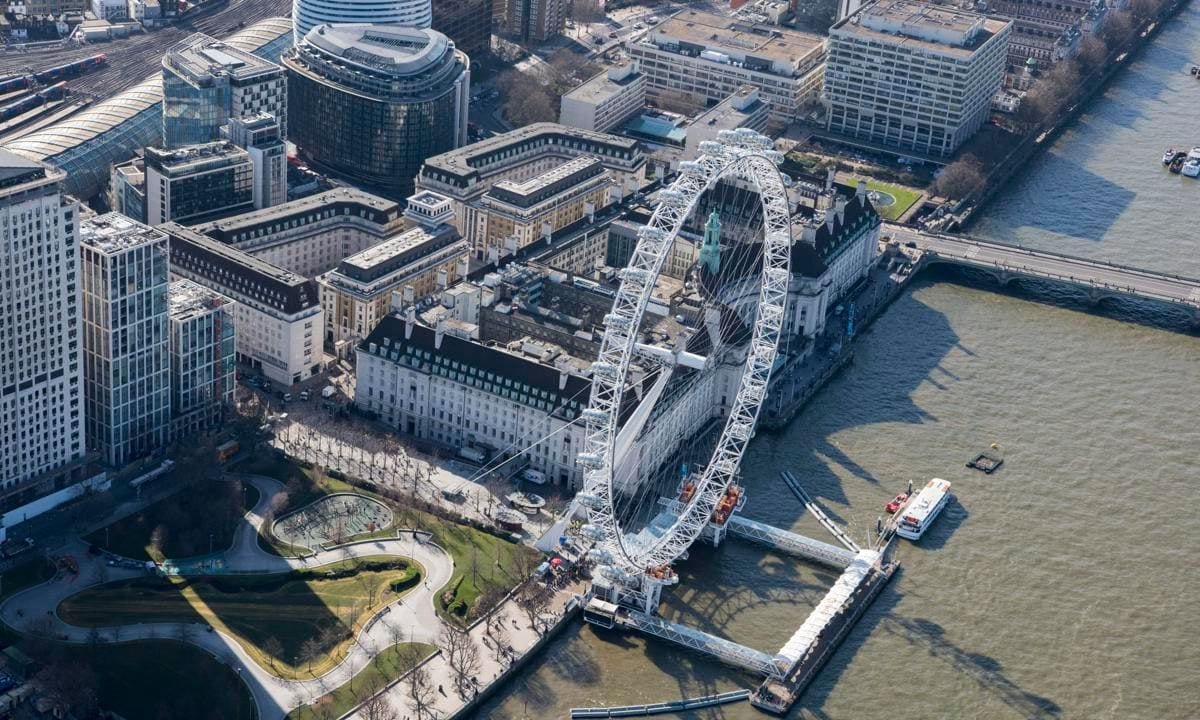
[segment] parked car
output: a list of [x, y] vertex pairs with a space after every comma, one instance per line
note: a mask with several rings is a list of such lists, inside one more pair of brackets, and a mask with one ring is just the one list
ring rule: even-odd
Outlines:
[[283, 402], [291, 402], [293, 398], [292, 393], [288, 392], [282, 393], [282, 398]]
[[309, 400], [310, 394], [308, 390], [302, 390], [299, 395], [301, 401], [305, 401]]

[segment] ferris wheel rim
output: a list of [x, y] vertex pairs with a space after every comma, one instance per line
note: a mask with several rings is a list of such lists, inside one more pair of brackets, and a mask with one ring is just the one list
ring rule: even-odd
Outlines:
[[[585, 464], [585, 492], [596, 500], [587, 510], [589, 521], [600, 533], [599, 546], [614, 550], [614, 563], [630, 573], [671, 564], [698, 538], [730, 481], [735, 477], [746, 445], [753, 433], [779, 347], [790, 275], [791, 231], [784, 179], [777, 166], [779, 155], [765, 148], [771, 142], [761, 136], [738, 133], [738, 142], [713, 147], [696, 161], [686, 164], [679, 177], [661, 194], [662, 200], [641, 231], [629, 266], [622, 271], [618, 292], [607, 320], [598, 360], [594, 363], [592, 395], [585, 419], [585, 445], [579, 461]], [[693, 211], [702, 193], [727, 177], [739, 177], [755, 183], [765, 219], [761, 276], [753, 331], [735, 398], [711, 457], [700, 476], [694, 496], [664, 534], [640, 552], [631, 551], [617, 515], [613, 483], [617, 432], [624, 388], [634, 350], [636, 330], [666, 258], [684, 222]]]

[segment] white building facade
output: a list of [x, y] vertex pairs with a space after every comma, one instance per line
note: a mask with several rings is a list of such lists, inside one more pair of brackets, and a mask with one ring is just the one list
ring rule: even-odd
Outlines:
[[7, 511], [78, 480], [71, 471], [84, 460], [85, 444], [78, 234], [78, 207], [59, 193], [64, 173], [0, 150], [0, 165], [4, 179], [0, 184], [0, 249], [5, 290], [0, 296], [0, 507]]
[[419, 28], [429, 28], [432, 20], [432, 0], [294, 0], [292, 15], [295, 27], [295, 44], [299, 44], [311, 29], [322, 24], [347, 24], [368, 23], [386, 25], [397, 25]]
[[628, 63], [605, 71], [566, 93], [561, 97], [559, 122], [563, 125], [596, 132], [609, 132], [643, 110], [646, 104], [647, 90], [646, 77], [638, 71], [636, 63]]

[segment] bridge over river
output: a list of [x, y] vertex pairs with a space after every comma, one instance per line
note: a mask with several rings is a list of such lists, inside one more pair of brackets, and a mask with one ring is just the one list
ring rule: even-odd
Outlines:
[[1111, 297], [1133, 297], [1160, 302], [1182, 308], [1191, 313], [1193, 324], [1200, 324], [1200, 280], [1144, 270], [1100, 261], [982, 240], [966, 236], [927, 233], [896, 225], [884, 225], [883, 233], [909, 247], [922, 251], [921, 265], [943, 263], [972, 268], [992, 275], [1003, 285], [1020, 278], [1034, 278], [1077, 287], [1086, 292], [1091, 303]]

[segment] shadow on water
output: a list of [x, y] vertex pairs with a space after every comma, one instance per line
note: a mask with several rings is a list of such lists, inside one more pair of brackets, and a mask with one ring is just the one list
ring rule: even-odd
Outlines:
[[900, 636], [916, 648], [944, 662], [957, 672], [969, 678], [984, 692], [998, 699], [1013, 710], [1021, 717], [1033, 720], [1052, 720], [1062, 717], [1062, 709], [1056, 702], [1023, 689], [1005, 674], [1003, 666], [999, 661], [989, 656], [971, 652], [957, 646], [947, 637], [943, 628], [936, 621], [920, 618], [907, 618], [887, 615], [880, 624], [884, 632]]
[[[788, 490], [779, 488], [778, 472], [787, 469], [794, 473], [808, 493], [821, 502], [823, 510], [844, 528], [849, 524], [832, 505], [849, 505], [841, 480], [846, 475], [880, 486], [898, 481], [889, 477], [882, 479], [855, 459], [852, 448], [841, 447], [836, 438], [839, 433], [852, 427], [889, 423], [926, 424], [939, 421], [912, 401], [914, 393], [924, 384], [944, 390], [959, 379], [940, 368], [943, 359], [954, 350], [970, 355], [972, 351], [961, 346], [945, 315], [919, 301], [913, 293], [925, 284], [920, 280], [888, 308], [878, 322], [882, 325], [901, 322], [913, 332], [900, 337], [901, 344], [888, 345], [877, 340], [859, 348], [860, 356], [814, 398], [781, 434], [764, 436], [766, 441], [752, 446], [744, 467], [749, 487], [746, 515], [787, 529], [806, 512], [802, 504]], [[857, 408], [854, 415], [829, 411], [829, 407], [851, 403]], [[847, 528], [858, 539], [866, 526]], [[807, 534], [829, 542], [823, 531], [817, 530]], [[904, 362], [889, 362], [892, 355], [904, 356]], [[863, 347], [872, 355], [863, 357]], [[921, 338], [909, 342], [909, 335]]]
[[925, 533], [921, 538], [919, 543], [922, 549], [929, 551], [940, 549], [945, 546], [949, 539], [960, 526], [965, 523], [970, 514], [957, 496], [952, 495], [950, 500], [946, 505], [936, 521]]

